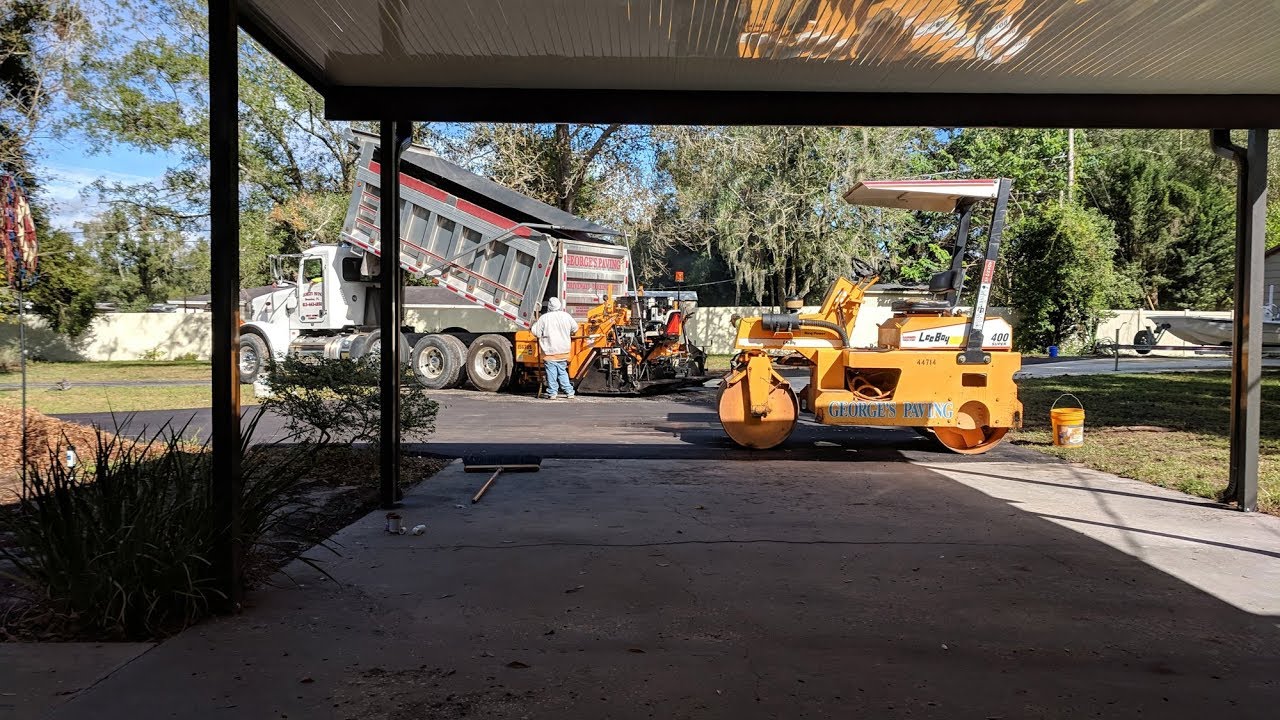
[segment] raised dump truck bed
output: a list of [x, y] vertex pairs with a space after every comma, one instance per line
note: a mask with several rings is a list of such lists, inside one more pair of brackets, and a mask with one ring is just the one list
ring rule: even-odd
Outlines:
[[[400, 266], [415, 276], [429, 275], [463, 299], [484, 306], [527, 330], [547, 297], [560, 296], [573, 316], [585, 320], [590, 309], [602, 303], [609, 291], [622, 295], [630, 288], [631, 260], [629, 248], [612, 243], [619, 233], [527, 197], [463, 169], [414, 145], [403, 153], [401, 179], [401, 227]], [[342, 233], [343, 239], [374, 256], [381, 256], [379, 228], [380, 179], [376, 135], [355, 133], [361, 149], [355, 185]]]

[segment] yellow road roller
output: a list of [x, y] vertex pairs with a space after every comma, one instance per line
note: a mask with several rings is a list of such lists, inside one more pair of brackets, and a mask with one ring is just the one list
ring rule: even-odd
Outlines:
[[[981, 454], [998, 444], [1010, 428], [1021, 427], [1022, 409], [1013, 375], [1022, 367], [1020, 354], [1012, 351], [1012, 328], [1004, 318], [987, 317], [987, 306], [998, 256], [1011, 183], [1008, 179], [976, 180], [861, 181], [843, 196], [851, 204], [957, 214], [956, 233], [949, 267], [933, 276], [927, 288], [932, 298], [895, 302], [892, 317], [879, 325], [876, 345], [856, 349], [849, 341], [866, 292], [878, 279], [875, 269], [859, 260], [852, 263], [856, 279], [840, 278], [827, 293], [817, 314], [802, 313], [800, 300], [789, 301], [783, 312], [737, 320], [736, 356], [718, 391], [718, 415], [725, 432], [742, 447], [768, 449], [788, 439], [802, 411], [824, 425], [909, 426], [931, 436], [954, 453]], [[974, 237], [970, 226], [975, 207], [984, 202], [994, 203], [984, 249], [981, 235]], [[807, 366], [809, 383], [798, 395], [777, 366]], [[980, 267], [971, 309], [959, 306], [970, 264]]]

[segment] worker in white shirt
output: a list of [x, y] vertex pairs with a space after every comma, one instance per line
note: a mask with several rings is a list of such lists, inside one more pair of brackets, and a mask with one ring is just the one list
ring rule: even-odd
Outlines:
[[531, 326], [531, 332], [538, 338], [540, 353], [544, 363], [547, 391], [547, 399], [572, 398], [575, 392], [567, 370], [572, 335], [578, 330], [578, 323], [569, 313], [563, 310], [563, 302], [557, 297], [551, 297], [547, 303], [548, 310]]

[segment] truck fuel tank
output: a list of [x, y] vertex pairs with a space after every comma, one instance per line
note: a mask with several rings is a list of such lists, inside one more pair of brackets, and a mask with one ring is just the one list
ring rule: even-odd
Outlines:
[[363, 337], [363, 334], [342, 334], [340, 335], [308, 336], [299, 336], [290, 343], [288, 350], [290, 354], [303, 358], [336, 359], [351, 357], [351, 351], [355, 340]]

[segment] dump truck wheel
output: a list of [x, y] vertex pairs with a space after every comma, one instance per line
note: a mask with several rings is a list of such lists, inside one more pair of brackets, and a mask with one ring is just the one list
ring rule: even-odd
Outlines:
[[769, 394], [769, 412], [764, 418], [751, 415], [746, 394], [747, 383], [745, 379], [732, 384], [721, 382], [717, 402], [719, 419], [725, 431], [735, 443], [743, 447], [759, 449], [773, 448], [785, 441], [793, 431], [799, 414], [799, 407], [796, 395], [788, 385], [774, 385]]
[[442, 389], [455, 386], [459, 383], [465, 359], [465, 346], [454, 337], [446, 335], [430, 334], [422, 337], [413, 348], [410, 364], [415, 377], [422, 386], [431, 389]]
[[454, 388], [461, 387], [467, 379], [464, 369], [467, 357], [467, 345], [458, 338], [452, 335], [444, 334], [437, 335], [446, 343], [453, 353], [456, 360], [456, 364], [458, 368], [458, 376], [452, 383], [446, 386], [446, 388]]
[[[381, 328], [377, 328], [367, 334], [363, 349], [359, 357], [364, 358], [368, 357], [375, 362], [379, 362], [381, 355]], [[399, 349], [400, 349], [400, 363], [403, 364], [409, 362], [410, 350], [409, 345], [406, 339], [402, 333]]]
[[490, 392], [496, 392], [506, 387], [510, 381], [514, 366], [514, 361], [511, 343], [503, 336], [492, 334], [486, 334], [475, 339], [468, 349], [466, 357], [466, 374], [471, 383], [478, 389]]
[[247, 332], [240, 334], [239, 347], [239, 360], [240, 382], [244, 384], [252, 384], [262, 375], [265, 370], [269, 357], [269, 350], [265, 341], [258, 334]]
[[999, 444], [1008, 431], [1008, 428], [981, 427], [967, 430], [955, 427], [934, 426], [933, 433], [939, 443], [949, 450], [961, 454], [979, 454], [984, 453]]
[[367, 334], [363, 333], [359, 333], [354, 335], [348, 347], [348, 358], [353, 360], [361, 358], [364, 353], [368, 338]]

